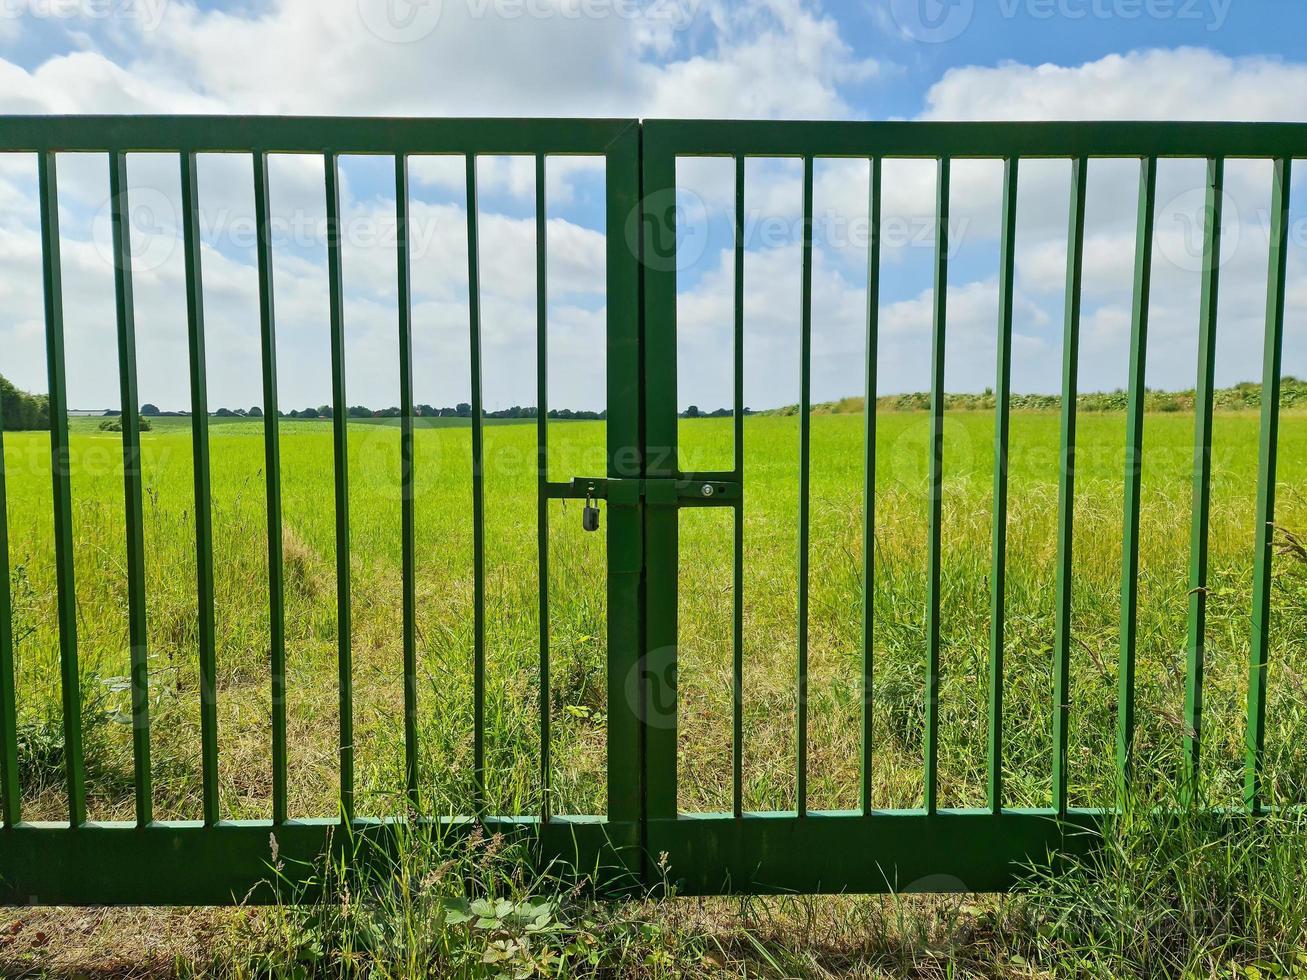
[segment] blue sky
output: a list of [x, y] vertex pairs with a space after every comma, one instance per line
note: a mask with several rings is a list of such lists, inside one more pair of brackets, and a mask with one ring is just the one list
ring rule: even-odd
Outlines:
[[[1246, 0], [742, 0], [257, 0], [231, 5], [163, 0], [0, 0], [0, 112], [200, 112], [425, 115], [583, 115], [865, 119], [1307, 119], [1306, 5]], [[550, 374], [554, 405], [603, 408], [603, 181], [592, 160], [550, 160]], [[799, 169], [790, 161], [751, 160], [747, 176], [746, 403], [762, 408], [797, 398]], [[480, 167], [487, 406], [534, 404], [534, 190], [529, 162], [483, 158]], [[683, 161], [677, 176], [686, 203], [678, 321], [681, 406], [729, 404], [732, 197], [729, 162]], [[467, 399], [465, 221], [461, 162], [447, 159], [415, 163], [411, 191], [422, 245], [414, 254], [417, 400], [446, 405]], [[257, 405], [259, 396], [248, 158], [201, 161], [212, 404]], [[283, 408], [328, 400], [321, 161], [289, 157], [273, 167], [272, 206], [284, 229], [275, 250]], [[830, 398], [860, 392], [864, 352], [866, 164], [818, 161], [813, 397]], [[396, 402], [391, 188], [384, 161], [356, 159], [343, 162], [350, 400], [376, 406]], [[142, 398], [172, 408], [187, 404], [175, 158], [130, 158]], [[61, 160], [61, 205], [73, 403], [86, 408], [114, 405], [112, 269], [106, 257], [107, 174], [103, 158]], [[926, 161], [886, 163], [883, 213], [893, 229], [883, 261], [881, 371], [886, 391], [918, 390], [927, 384], [934, 165]], [[993, 380], [1000, 166], [992, 160], [954, 164], [948, 388], [979, 391]], [[1082, 388], [1110, 389], [1125, 384], [1137, 161], [1095, 161], [1090, 173]], [[1019, 212], [1015, 383], [1020, 390], [1054, 390], [1059, 358], [1068, 164], [1049, 160], [1024, 168]], [[1202, 164], [1164, 160], [1160, 168], [1149, 384], [1174, 389], [1193, 385], [1198, 280], [1193, 243], [1201, 240]], [[33, 160], [0, 159], [0, 374], [36, 391], [45, 388]], [[1269, 167], [1231, 162], [1220, 340], [1221, 382], [1256, 379], [1264, 290]], [[1307, 375], [1307, 209], [1295, 206], [1285, 372]]]

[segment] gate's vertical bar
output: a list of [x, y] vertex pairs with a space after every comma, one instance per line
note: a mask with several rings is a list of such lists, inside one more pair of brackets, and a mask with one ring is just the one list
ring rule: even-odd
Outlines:
[[938, 732], [939, 656], [941, 616], [941, 549], [945, 376], [950, 157], [941, 157], [937, 164], [936, 247], [934, 278], [930, 410], [931, 414], [929, 477], [929, 500], [927, 626], [928, 658], [925, 715], [925, 741], [924, 764], [925, 806], [928, 813], [936, 813], [938, 798]]
[[197, 594], [197, 638], [200, 705], [203, 820], [210, 827], [219, 820], [217, 756], [216, 674], [216, 643], [207, 388], [197, 167], [195, 152], [185, 151], [180, 158], [184, 258], [187, 298], [188, 344], [191, 401], [192, 463], [194, 487]]
[[1141, 161], [1136, 240], [1132, 321], [1127, 405], [1125, 463], [1125, 492], [1121, 586], [1117, 761], [1120, 793], [1124, 795], [1129, 783], [1134, 729], [1134, 698], [1137, 640], [1139, 542], [1147, 341], [1157, 160], [1152, 156]]
[[345, 376], [345, 355], [339, 185], [339, 155], [330, 151], [324, 155], [326, 203], [328, 280], [332, 381], [333, 454], [334, 465], [339, 723], [340, 802], [343, 819], [350, 820], [354, 817], [354, 751], [352, 683], [352, 639], [347, 424], [348, 410]]
[[1207, 160], [1207, 186], [1200, 313], [1198, 365], [1195, 392], [1195, 432], [1189, 587], [1188, 601], [1184, 755], [1185, 773], [1184, 792], [1188, 800], [1197, 800], [1199, 785], [1206, 624], [1213, 398], [1220, 260], [1224, 157]]
[[[734, 817], [741, 818], [743, 811], [743, 607], [744, 579], [743, 571], [744, 503], [742, 493], [733, 508], [733, 587], [732, 678], [732, 792]], [[744, 468], [744, 304], [745, 156], [737, 153], [735, 160], [734, 270], [733, 351], [734, 422], [733, 439], [734, 444], [733, 473], [734, 480], [742, 484]]]
[[1061, 468], [1059, 486], [1054, 654], [1054, 699], [1053, 732], [1054, 750], [1052, 782], [1054, 804], [1060, 816], [1066, 813], [1068, 792], [1069, 681], [1072, 601], [1072, 563], [1077, 385], [1087, 170], [1087, 158], [1078, 156], [1072, 162], [1063, 345], [1062, 398], [1060, 445]]
[[551, 761], [550, 731], [551, 715], [549, 577], [549, 502], [546, 492], [548, 477], [548, 321], [546, 159], [544, 153], [536, 153], [535, 162], [536, 255], [537, 479], [537, 537], [539, 644], [539, 714], [541, 805], [541, 819], [546, 822], [550, 819]]
[[677, 737], [678, 543], [679, 529], [675, 493], [665, 490], [678, 472], [677, 372], [676, 337], [677, 332], [676, 157], [658, 144], [657, 127], [645, 124], [641, 160], [643, 186], [641, 256], [644, 286], [644, 375], [643, 380], [646, 494], [645, 505], [645, 654], [641, 674], [646, 746], [646, 816], [651, 819], [675, 817], [677, 810]]
[[1262, 770], [1265, 728], [1265, 704], [1270, 635], [1270, 603], [1274, 532], [1274, 513], [1282, 349], [1292, 160], [1285, 158], [1274, 162], [1261, 401], [1261, 419], [1252, 604], [1245, 784], [1245, 804], [1255, 813], [1263, 810]]
[[[645, 760], [643, 756], [642, 619], [643, 520], [639, 492], [643, 463], [641, 340], [643, 322], [639, 237], [616, 233], [618, 229], [642, 229], [640, 185], [641, 129], [634, 122], [608, 145], [605, 160], [606, 226], [609, 230], [606, 247], [607, 423], [607, 472], [612, 482], [607, 503], [608, 633], [607, 813], [613, 842], [625, 848], [621, 854], [630, 871], [641, 869], [644, 852], [640, 835], [643, 825]], [[618, 500], [612, 491], [623, 485], [627, 496]]]
[[473, 638], [474, 758], [474, 804], [479, 815], [485, 805], [485, 754], [484, 731], [485, 685], [485, 552], [481, 338], [477, 209], [476, 155], [470, 152], [466, 156], [466, 201], [470, 358], [473, 543], [474, 634]]
[[802, 286], [800, 336], [799, 476], [798, 523], [797, 672], [797, 720], [796, 809], [799, 816], [805, 816], [807, 811], [807, 748], [808, 647], [810, 536], [810, 476], [812, 279], [813, 156], [805, 155], [803, 163]]
[[1011, 156], [1005, 160], [1001, 245], [997, 345], [992, 544], [991, 562], [988, 759], [988, 805], [992, 812], [1001, 812], [1003, 795], [1003, 688], [1004, 680], [1006, 567], [1011, 378], [1011, 351], [1019, 158]]
[[286, 670], [285, 617], [277, 372], [271, 226], [270, 221], [267, 159], [263, 149], [253, 151], [254, 190], [263, 380], [265, 467], [269, 593], [273, 806], [273, 822], [285, 822], [287, 814]]
[[874, 659], [874, 581], [877, 397], [878, 383], [877, 374], [880, 281], [882, 157], [870, 159], [868, 192], [869, 226], [867, 280], [865, 389], [864, 394], [864, 484], [862, 618], [862, 688], [861, 783], [861, 810], [864, 815], [870, 815], [872, 807]]
[[401, 423], [400, 443], [401, 457], [401, 525], [405, 759], [406, 789], [410, 807], [417, 808], [420, 804], [418, 762], [416, 633], [416, 557], [414, 449], [414, 410], [413, 395], [411, 270], [408, 230], [409, 220], [408, 159], [401, 151], [395, 158], [397, 294], [399, 346], [399, 375]]
[[70, 823], [75, 828], [85, 822], [85, 784], [81, 719], [82, 705], [77, 645], [77, 624], [67, 403], [56, 154], [45, 150], [38, 157], [38, 176], [41, 219], [44, 307], [47, 355], [56, 570], [65, 761]]
[[21, 786], [19, 777], [16, 726], [16, 695], [8, 537], [8, 523], [3, 407], [0, 403], [0, 817], [8, 829], [21, 821]]
[[112, 151], [109, 157], [111, 215], [119, 369], [124, 487], [131, 697], [132, 710], [135, 807], [138, 826], [147, 826], [152, 820], [148, 678], [148, 652], [139, 407], [132, 274], [131, 231], [126, 156], [122, 151]]

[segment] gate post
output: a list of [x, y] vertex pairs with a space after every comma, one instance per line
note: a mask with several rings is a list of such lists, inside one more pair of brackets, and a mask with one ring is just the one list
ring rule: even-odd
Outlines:
[[646, 507], [644, 516], [646, 593], [646, 661], [644, 666], [646, 741], [646, 821], [677, 817], [677, 740], [678, 539], [679, 511], [673, 480], [679, 475], [677, 414], [676, 277], [676, 211], [675, 156], [659, 143], [657, 123], [644, 125], [641, 160], [643, 200], [642, 253], [644, 336], [644, 379]]
[[609, 483], [607, 534], [608, 571], [607, 812], [611, 841], [629, 872], [641, 874], [643, 829], [643, 744], [639, 702], [640, 685], [643, 557], [640, 496], [642, 470], [640, 350], [641, 346], [640, 269], [638, 248], [631, 247], [625, 229], [639, 226], [640, 123], [635, 121], [608, 145], [606, 153], [607, 293], [607, 471]]

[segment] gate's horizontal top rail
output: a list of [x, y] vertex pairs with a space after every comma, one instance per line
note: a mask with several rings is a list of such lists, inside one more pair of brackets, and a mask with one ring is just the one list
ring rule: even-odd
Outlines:
[[254, 148], [273, 153], [320, 153], [326, 149], [345, 154], [469, 152], [483, 154], [602, 154], [619, 135], [638, 123], [632, 119], [529, 119], [161, 115], [151, 116], [68, 115], [64, 116], [26, 116], [0, 115], [0, 152], [64, 151], [69, 152], [247, 152]]
[[1307, 123], [1102, 121], [1076, 122], [928, 122], [669, 120], [546, 118], [532, 119], [173, 115], [145, 116], [81, 115], [51, 116], [0, 116], [0, 152], [91, 151], [154, 152], [243, 152], [255, 147], [268, 152], [408, 153], [473, 152], [486, 154], [565, 153], [602, 153], [615, 138], [632, 126], [640, 126], [667, 148], [678, 154], [770, 156], [1031, 157], [1307, 157]]
[[1042, 122], [795, 122], [698, 120], [647, 120], [642, 123], [645, 137], [673, 155], [865, 157], [871, 156], [977, 158], [1021, 157], [1088, 158], [1137, 157], [1291, 157], [1307, 155], [1307, 123], [1152, 122], [1142, 121]]

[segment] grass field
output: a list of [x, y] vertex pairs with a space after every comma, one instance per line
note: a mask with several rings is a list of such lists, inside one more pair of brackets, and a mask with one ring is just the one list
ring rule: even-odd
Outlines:
[[[794, 808], [797, 417], [753, 416], [745, 424], [745, 808]], [[269, 817], [271, 794], [262, 423], [215, 420], [211, 432], [217, 589], [220, 792], [225, 817]], [[470, 430], [465, 423], [416, 431], [421, 781], [436, 810], [463, 810], [471, 786], [471, 573]], [[863, 418], [834, 413], [813, 418], [809, 806], [822, 809], [857, 806], [860, 720]], [[876, 688], [873, 802], [880, 807], [920, 806], [925, 686], [926, 413], [906, 411], [879, 414], [874, 559]], [[503, 813], [539, 808], [534, 425], [501, 424], [486, 428], [489, 799]], [[281, 425], [292, 816], [335, 813], [336, 630], [330, 422], [286, 421]], [[143, 438], [155, 813], [160, 818], [200, 816], [200, 767], [189, 420], [163, 419]], [[1008, 558], [1005, 805], [1046, 806], [1051, 798], [1053, 594], [1058, 483], [1058, 417], [1054, 412], [1013, 412]], [[403, 773], [398, 428], [393, 425], [349, 426], [355, 718], [360, 812], [389, 812]], [[984, 803], [993, 417], [988, 411], [950, 411], [946, 420], [940, 757], [940, 806]], [[131, 732], [126, 720], [127, 629], [120, 438], [77, 419], [72, 440], [78, 619], [91, 819], [131, 816]], [[1077, 452], [1071, 720], [1072, 804], [1112, 802], [1121, 562], [1124, 414], [1081, 413]], [[1158, 796], [1171, 792], [1181, 756], [1193, 448], [1192, 415], [1150, 411], [1145, 422], [1138, 672], [1139, 746]], [[5, 446], [25, 814], [32, 819], [65, 817], [48, 444], [45, 433], [6, 433]], [[1218, 411], [1215, 420], [1204, 764], [1211, 803], [1236, 805], [1242, 776], [1258, 418], [1253, 411]], [[582, 533], [579, 506], [554, 504], [550, 540], [555, 812], [603, 811], [605, 654], [604, 536]], [[681, 512], [680, 803], [683, 810], [730, 809], [731, 512], [699, 510]], [[1302, 802], [1307, 774], [1307, 552], [1307, 413], [1293, 408], [1282, 415], [1267, 740], [1273, 802]], [[603, 422], [552, 423], [550, 479], [604, 473]], [[703, 470], [730, 465], [731, 420], [682, 420], [682, 467]]]

